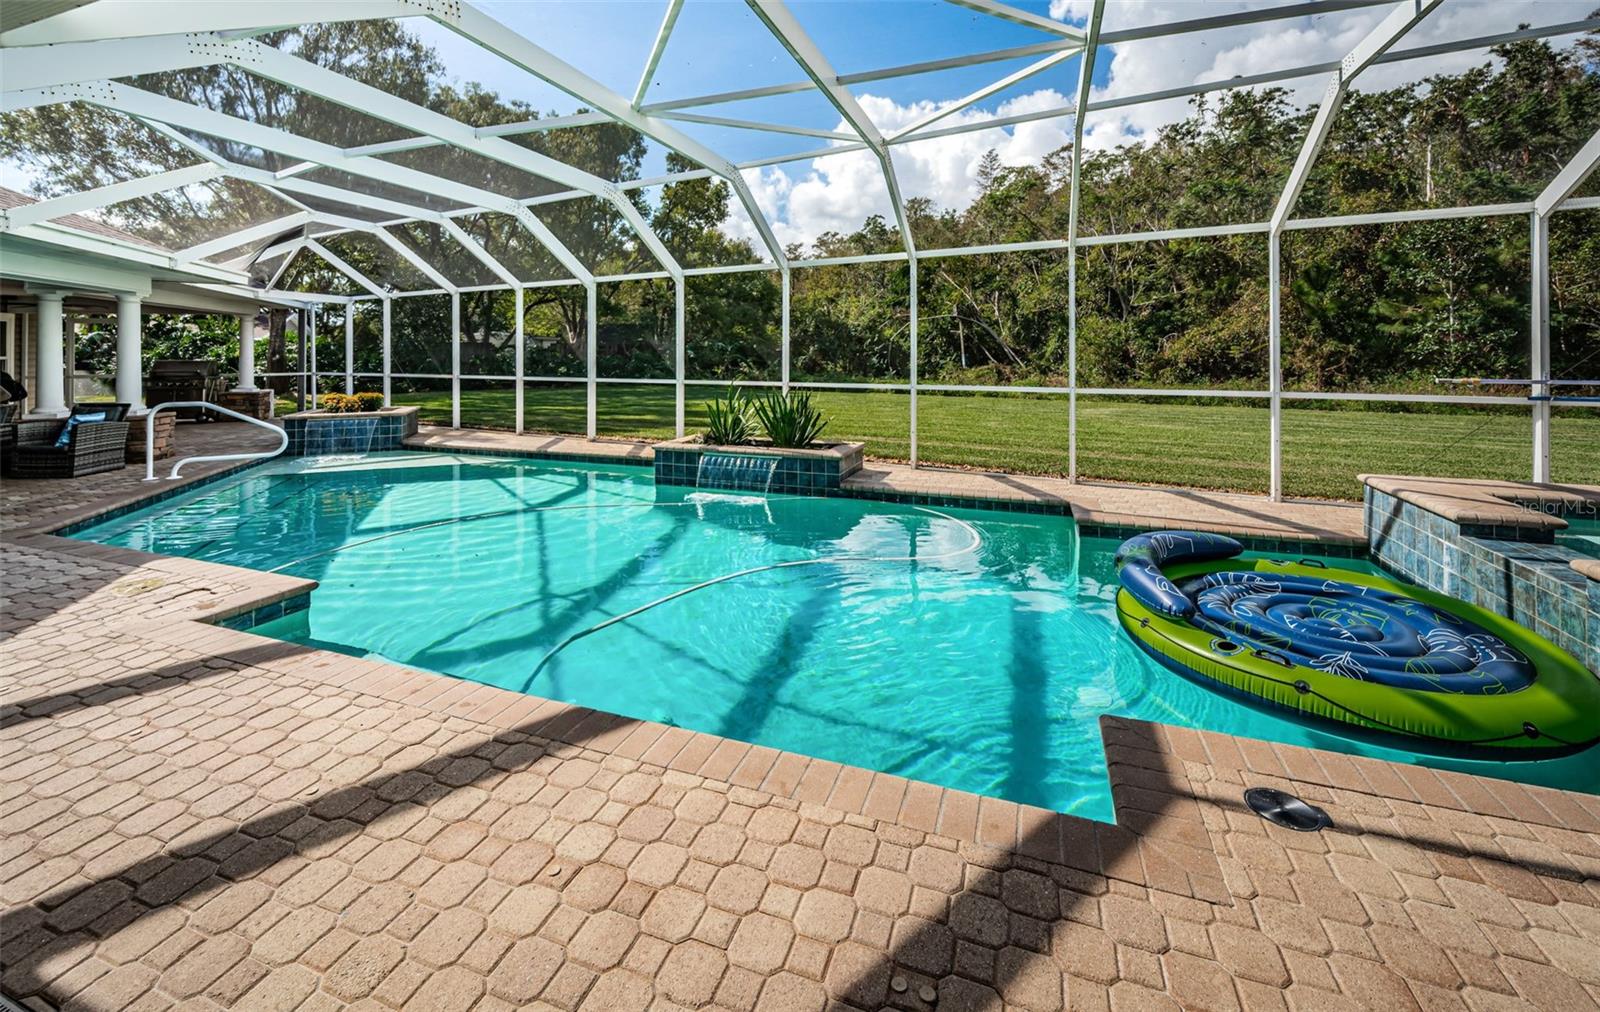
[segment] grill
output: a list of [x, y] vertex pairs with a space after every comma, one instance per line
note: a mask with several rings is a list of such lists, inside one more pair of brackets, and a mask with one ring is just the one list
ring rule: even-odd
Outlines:
[[[225, 390], [226, 385], [217, 363], [206, 360], [161, 359], [154, 362], [145, 384], [145, 397], [150, 406], [170, 401], [218, 401]], [[202, 408], [175, 408], [179, 417], [202, 420], [209, 416]]]

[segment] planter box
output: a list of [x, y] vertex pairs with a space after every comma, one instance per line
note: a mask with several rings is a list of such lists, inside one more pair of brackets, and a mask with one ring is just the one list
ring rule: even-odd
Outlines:
[[834, 443], [799, 449], [778, 448], [759, 444], [731, 447], [704, 444], [698, 437], [687, 437], [654, 445], [654, 471], [657, 484], [792, 494], [822, 494], [839, 487], [843, 479], [861, 469], [864, 452], [863, 443]]
[[415, 406], [387, 408], [371, 412], [339, 413], [320, 411], [301, 411], [284, 416], [282, 422], [290, 440], [284, 454], [290, 456], [315, 456], [397, 450], [401, 448], [403, 440], [417, 433], [419, 408]]
[[[173, 439], [178, 416], [170, 411], [164, 411], [156, 416], [152, 441], [155, 460], [168, 458], [174, 455]], [[146, 459], [145, 441], [147, 421], [147, 412], [129, 417], [130, 422], [126, 447], [126, 459], [129, 463], [143, 465]]]
[[221, 395], [217, 402], [221, 406], [260, 420], [273, 418], [274, 397], [271, 390], [262, 389], [250, 391], [230, 390]]

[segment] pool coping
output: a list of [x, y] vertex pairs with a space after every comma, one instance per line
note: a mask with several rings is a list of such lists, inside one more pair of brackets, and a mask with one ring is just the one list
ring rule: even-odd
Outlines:
[[310, 594], [317, 581], [75, 539], [62, 534], [144, 508], [261, 465], [259, 460], [192, 474], [151, 492], [139, 487], [5, 531], [0, 540], [57, 553], [244, 588], [195, 606], [182, 601], [143, 616], [132, 629], [150, 640], [256, 665], [507, 730], [513, 730], [770, 794], [985, 847], [1015, 849], [1035, 859], [1220, 904], [1232, 903], [1218, 863], [1218, 845], [1201, 819], [1198, 795], [1181, 768], [1148, 747], [1163, 725], [1150, 725], [1137, 747], [1113, 743], [1106, 730], [1145, 723], [1103, 715], [1101, 721], [1111, 797], [1118, 822], [1109, 823], [679, 727], [636, 719], [385, 661], [375, 661], [270, 638], [224, 624], [230, 619]]
[[184, 606], [149, 613], [130, 628], [146, 639], [303, 678], [508, 731], [515, 731], [708, 779], [984, 847], [1015, 850], [1035, 859], [1218, 904], [1232, 903], [1218, 861], [1219, 850], [1201, 816], [1199, 797], [1181, 767], [1148, 746], [1162, 726], [1137, 735], [1126, 730], [1143, 722], [1102, 715], [1101, 722], [1111, 795], [1118, 822], [1108, 823], [703, 732], [642, 720], [433, 672], [282, 641], [224, 625], [223, 620], [309, 593], [315, 582], [215, 563], [160, 555], [44, 534], [32, 534], [13, 541], [57, 553], [179, 574], [200, 581], [244, 576], [256, 584], [197, 608]]
[[[921, 506], [980, 509], [1072, 517], [1086, 536], [1125, 538], [1144, 531], [1173, 528], [1210, 531], [1234, 536], [1252, 551], [1296, 553], [1315, 543], [1324, 555], [1364, 559], [1367, 554], [1365, 534], [1360, 530], [1361, 504], [1314, 500], [1272, 504], [1259, 496], [1178, 488], [1067, 481], [1056, 478], [897, 465], [868, 460], [865, 466], [843, 479], [838, 489], [815, 489], [815, 494]], [[651, 467], [656, 444], [480, 430], [454, 430], [425, 425], [403, 444], [409, 449]], [[1284, 521], [1286, 510], [1318, 514], [1333, 511], [1343, 525]], [[1235, 513], [1231, 521], [1219, 521], [1206, 514]], [[1253, 522], [1236, 518], [1252, 514], [1260, 518]]]
[[1540, 484], [1516, 481], [1460, 479], [1378, 474], [1362, 474], [1357, 476], [1364, 485], [1401, 501], [1411, 504], [1459, 525], [1478, 525], [1537, 531], [1552, 531], [1566, 528], [1565, 515], [1582, 511], [1592, 514], [1600, 510], [1600, 487], [1574, 483]]
[[138, 622], [138, 634], [185, 649], [198, 650], [507, 730], [513, 730], [857, 816], [986, 847], [1013, 849], [1035, 859], [1186, 897], [1229, 906], [1234, 901], [1224, 877], [1224, 827], [1206, 821], [1203, 803], [1216, 794], [1216, 779], [1295, 790], [1312, 801], [1339, 792], [1474, 812], [1490, 806], [1529, 824], [1600, 833], [1600, 798], [1568, 791], [1107, 715], [1098, 718], [1116, 822], [1109, 823], [711, 734], [556, 701], [447, 675], [280, 641], [223, 625], [227, 619], [309, 594], [316, 581], [71, 539], [54, 533], [158, 502], [256, 466], [249, 462], [188, 478], [155, 494], [113, 494], [32, 528], [7, 531], [4, 539], [59, 553], [245, 587], [196, 607], [178, 600]]
[[1488, 808], [1526, 823], [1589, 833], [1600, 832], [1600, 797], [1533, 785], [1102, 714], [1099, 720], [1116, 823], [1108, 823], [693, 730], [628, 717], [419, 669], [302, 646], [217, 624], [218, 620], [310, 591], [313, 581], [40, 534], [25, 539], [40, 548], [195, 577], [245, 575], [257, 583], [201, 609], [175, 608], [150, 615], [137, 629], [141, 635], [157, 641], [302, 677], [505, 730], [513, 730], [881, 822], [886, 822], [984, 847], [1016, 849], [1030, 857], [1169, 893], [1226, 905], [1233, 903], [1220, 862], [1228, 853], [1219, 835], [1226, 827], [1207, 823], [1202, 803], [1216, 793], [1213, 779], [1292, 789], [1309, 800], [1354, 794], [1474, 813]]

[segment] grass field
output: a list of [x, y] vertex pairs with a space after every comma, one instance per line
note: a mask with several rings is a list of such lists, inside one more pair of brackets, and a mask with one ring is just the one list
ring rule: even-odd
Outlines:
[[[1285, 492], [1290, 496], [1359, 499], [1359, 473], [1400, 473], [1526, 480], [1530, 471], [1531, 423], [1528, 415], [1475, 412], [1455, 414], [1302, 408], [1287, 402], [1284, 411]], [[1136, 403], [1125, 398], [1082, 397], [1079, 402], [1079, 473], [1085, 478], [1259, 492], [1267, 490], [1268, 412], [1265, 406]], [[1026, 473], [1059, 475], [1067, 473], [1067, 398], [1018, 395], [958, 396], [919, 394], [919, 457], [925, 462]], [[903, 460], [909, 453], [908, 397], [895, 393], [813, 391], [814, 398], [830, 421], [830, 438], [865, 441], [869, 456]], [[673, 436], [673, 391], [670, 386], [601, 384], [597, 395], [600, 436], [663, 439]], [[1600, 417], [1559, 413], [1553, 426], [1553, 478], [1558, 481], [1600, 481]], [[529, 431], [583, 434], [585, 399], [581, 383], [526, 388], [525, 425]], [[510, 428], [514, 426], [514, 396], [508, 384], [491, 389], [462, 389], [462, 424], [469, 427]], [[420, 405], [424, 422], [449, 424], [450, 399], [448, 391], [395, 394], [395, 403]], [[719, 390], [690, 387], [685, 422], [690, 433], [704, 427], [704, 402]]]

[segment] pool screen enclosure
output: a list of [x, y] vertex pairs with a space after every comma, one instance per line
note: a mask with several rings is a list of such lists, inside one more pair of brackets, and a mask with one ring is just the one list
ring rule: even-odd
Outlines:
[[[1038, 395], [1064, 413], [1068, 477], [1078, 477], [1080, 398], [1224, 398], [1269, 409], [1265, 445], [1241, 440], [1239, 455], [1266, 454], [1269, 494], [1284, 496], [1284, 411], [1299, 402], [1378, 401], [1397, 404], [1519, 408], [1531, 418], [1530, 477], [1551, 481], [1552, 409], [1593, 400], [1569, 392], [1552, 364], [1550, 246], [1554, 218], [1600, 208], [1583, 184], [1600, 161], [1600, 131], [1572, 152], [1530, 199], [1297, 218], [1298, 209], [1350, 96], [1376, 68], [1395, 69], [1532, 39], [1573, 39], [1600, 28], [1596, 14], [1461, 31], [1460, 0], [1325, 0], [1219, 8], [1161, 22], [1135, 4], [1012, 5], [991, 0], [952, 0], [948, 7], [1030, 41], [857, 71], [836, 63], [839, 40], [808, 4], [750, 0], [737, 11], [788, 63], [780, 83], [656, 100], [674, 43], [699, 6], [666, 0], [634, 86], [609, 85], [541, 42], [546, 35], [456, 0], [44, 2], [13, 5], [0, 26], [0, 70], [7, 116], [67, 105], [136, 125], [162, 149], [183, 154], [149, 171], [7, 209], [6, 233], [61, 240], [51, 224], [69, 215], [115, 214], [159, 195], [193, 191], [197, 223], [169, 262], [214, 267], [217, 284], [238, 292], [251, 284], [306, 308], [308, 343], [292, 374], [344, 387], [379, 386], [388, 400], [397, 381], [449, 391], [451, 424], [463, 424], [463, 400], [478, 390], [510, 390], [516, 430], [525, 428], [525, 391], [537, 386], [582, 391], [582, 431], [593, 439], [610, 389], [672, 388], [676, 435], [683, 435], [687, 392], [731, 381], [695, 372], [690, 294], [697, 277], [758, 273], [776, 279], [776, 355], [771, 375], [732, 377], [751, 386], [904, 393], [910, 462], [919, 461], [919, 393]], [[1310, 231], [1465, 219], [1524, 222], [1529, 246], [1525, 362], [1515, 397], [1447, 385], [1433, 392], [1298, 389], [1284, 382], [1283, 273], [1296, 236]], [[1259, 382], [1225, 387], [1080, 385], [1080, 259], [1095, 248], [1236, 236], [1253, 236], [1265, 246], [1266, 362]], [[1129, 231], [1087, 226], [1080, 213], [1086, 125], [1097, 117], [1244, 88], [1307, 88], [1309, 120], [1271, 206], [1237, 220]], [[944, 259], [1031, 255], [1067, 259], [1062, 384], [933, 383], [918, 377], [928, 319], [918, 308]], [[1042, 123], [1061, 129], [1070, 196], [1064, 221], [1044, 223], [1041, 236], [949, 247], [914, 218], [920, 197], [907, 189], [907, 167], [927, 145], [974, 133], [1029, 129]], [[502, 122], [468, 122], [273, 42], [295, 26], [416, 21], [453, 47], [452, 76], [472, 74], [462, 52], [528, 84], [527, 115]], [[890, 270], [903, 293], [909, 356], [897, 375], [846, 379], [797, 377], [792, 301], [806, 271], [870, 265]], [[1343, 58], [1286, 65], [1140, 93], [1105, 90], [1106, 69], [1117, 53], [1166, 40], [1303, 19], [1361, 19]], [[774, 224], [762, 170], [857, 152], [871, 159], [885, 231], [882, 250], [809, 256]], [[752, 253], [747, 262], [710, 262], [642, 211], [640, 198], [690, 180], [720, 180]], [[649, 283], [672, 342], [653, 375], [615, 375], [605, 367], [599, 334], [601, 286]], [[611, 124], [667, 158], [662, 172], [614, 180], [564, 161], [561, 137]], [[553, 342], [526, 331], [526, 306], [551, 289], [582, 289], [577, 359], [552, 368]], [[515, 338], [510, 358], [481, 355], [473, 342], [475, 295], [512, 292]], [[912, 104], [913, 113], [890, 122], [868, 95], [872, 88], [986, 72], [986, 82]], [[211, 106], [192, 82], [217, 67], [254, 87], [277, 111], [246, 118]], [[637, 267], [618, 274], [589, 247], [591, 226], [625, 237]], [[836, 126], [795, 125], [783, 102], [814, 102]], [[241, 384], [272, 374], [255, 362], [253, 341], [240, 341]], [[994, 105], [1033, 80], [1055, 83], [1023, 104]], [[251, 210], [205, 229], [209, 201]], [[769, 144], [768, 153], [735, 161], [721, 150], [748, 152], [750, 136]], [[558, 99], [572, 110], [540, 117], [530, 106]], [[1427, 35], [1419, 29], [1453, 16], [1456, 28]], [[904, 18], [924, 18], [935, 5], [903, 5]], [[312, 289], [304, 277], [337, 278]]]

